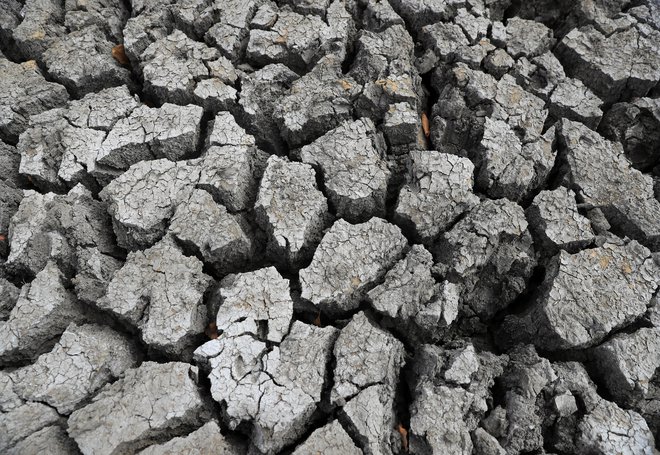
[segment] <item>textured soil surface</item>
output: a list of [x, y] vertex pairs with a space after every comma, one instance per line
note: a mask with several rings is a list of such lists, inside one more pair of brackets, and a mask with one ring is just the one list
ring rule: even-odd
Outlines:
[[660, 2], [649, 0], [0, 0], [0, 454], [64, 454], [527, 455], [654, 455], [660, 429]]

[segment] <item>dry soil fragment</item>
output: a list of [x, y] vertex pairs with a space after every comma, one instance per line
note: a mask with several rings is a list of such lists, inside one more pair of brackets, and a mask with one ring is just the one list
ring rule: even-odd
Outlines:
[[223, 404], [230, 428], [235, 428], [242, 422], [252, 422], [251, 443], [262, 453], [273, 454], [302, 435], [308, 426], [320, 400], [326, 372], [337, 330], [332, 327], [319, 328], [296, 321], [280, 345], [270, 349], [250, 333], [234, 336], [223, 336], [200, 347], [195, 354], [198, 359], [209, 364], [212, 396], [217, 401]]
[[59, 426], [49, 426], [33, 433], [7, 451], [7, 455], [36, 455], [46, 453], [53, 455], [69, 455], [78, 451], [76, 444], [67, 434], [63, 428]]
[[21, 405], [4, 413], [0, 413], [0, 450], [7, 451], [12, 447], [19, 444], [31, 435], [43, 429], [52, 425], [57, 425], [62, 423], [62, 417], [52, 408], [47, 405], [40, 403], [29, 402]]
[[426, 242], [432, 241], [441, 231], [454, 222], [456, 218], [479, 202], [478, 197], [472, 193], [474, 166], [468, 159], [433, 151], [414, 151], [409, 154], [407, 184], [401, 189], [395, 210], [395, 219], [403, 225], [411, 225], [420, 239]]
[[182, 162], [175, 163], [167, 159], [151, 161], [141, 161], [134, 165], [104, 188], [99, 194], [100, 198], [108, 204], [108, 211], [112, 217], [114, 230], [117, 236], [117, 243], [124, 248], [134, 250], [151, 246], [164, 234], [167, 228], [167, 223], [180, 203], [188, 200], [199, 178], [199, 168]]
[[157, 158], [167, 158], [173, 161], [190, 156], [196, 151], [199, 138], [203, 109], [194, 105], [180, 106], [166, 103], [160, 108], [151, 108], [143, 106], [133, 110], [129, 116], [116, 123], [99, 148], [94, 164], [99, 168], [99, 172], [103, 172], [105, 167], [109, 167], [113, 170], [126, 170], [130, 166], [144, 160], [149, 160]]
[[211, 452], [222, 455], [242, 455], [246, 453], [245, 447], [241, 444], [234, 442], [223, 436], [219, 427], [215, 421], [210, 421], [186, 436], [174, 438], [164, 443], [156, 445], [152, 445], [138, 453], [141, 455], [169, 455], [178, 454], [203, 455]]
[[614, 229], [643, 243], [653, 250], [660, 248], [660, 203], [654, 196], [652, 178], [631, 167], [623, 152], [621, 144], [609, 141], [580, 123], [564, 119], [559, 130], [559, 139], [562, 144], [565, 176], [565, 183], [576, 192], [579, 201], [601, 209]]
[[526, 339], [542, 349], [548, 350], [582, 348], [596, 344], [612, 331], [628, 324], [644, 313], [658, 285], [658, 268], [652, 260], [650, 251], [636, 242], [632, 241], [626, 245], [605, 244], [601, 247], [582, 251], [572, 255], [562, 250], [550, 262], [546, 269], [545, 278], [532, 309], [521, 316], [509, 316], [501, 331], [514, 339]]
[[557, 51], [569, 75], [581, 80], [605, 101], [616, 101], [622, 96], [645, 96], [649, 90], [655, 86], [660, 78], [660, 58], [657, 45], [660, 41], [660, 32], [638, 24], [616, 31], [609, 35], [602, 35], [593, 24], [574, 29], [559, 42]]
[[175, 211], [170, 224], [169, 231], [185, 248], [189, 248], [196, 253], [201, 254], [202, 259], [221, 273], [237, 269], [243, 266], [251, 259], [254, 248], [252, 234], [249, 226], [242, 215], [229, 214], [224, 206], [216, 203], [207, 191], [195, 189], [189, 199], [182, 201]]
[[202, 272], [203, 263], [195, 257], [185, 256], [171, 238], [165, 237], [150, 249], [130, 253], [123, 267], [115, 273], [108, 287], [107, 294], [96, 304], [101, 308], [111, 311], [119, 317], [140, 329], [142, 340], [152, 348], [173, 355], [186, 355], [192, 348], [197, 335], [203, 333], [206, 326], [207, 309], [203, 302], [204, 294], [212, 279]]
[[293, 455], [306, 455], [320, 453], [330, 455], [362, 455], [362, 451], [356, 447], [353, 441], [343, 428], [339, 422], [335, 420], [323, 427], [314, 431], [306, 440], [294, 450]]
[[59, 38], [43, 54], [43, 61], [50, 76], [56, 81], [63, 85], [77, 97], [112, 86], [123, 85], [133, 85], [130, 71], [118, 63], [112, 56], [113, 42], [107, 41], [101, 28], [94, 24], [81, 30], [74, 31]]
[[146, 362], [137, 368], [127, 370], [123, 378], [105, 387], [93, 398], [91, 403], [71, 414], [68, 421], [68, 433], [75, 440], [83, 454], [118, 454], [129, 450], [134, 451], [149, 444], [153, 439], [183, 432], [188, 428], [198, 426], [210, 417], [210, 413], [201, 394], [196, 380], [197, 368], [185, 363], [175, 362], [159, 364], [152, 362]]
[[505, 199], [483, 201], [469, 212], [447, 232], [441, 236], [435, 246], [439, 271], [444, 273], [448, 281], [463, 285], [461, 300], [465, 303], [481, 318], [488, 319], [515, 299], [526, 287], [527, 280], [531, 275], [536, 262], [532, 239], [522, 208], [517, 204]]
[[302, 289], [302, 296], [329, 313], [340, 313], [357, 308], [360, 300], [373, 284], [380, 279], [402, 254], [407, 242], [399, 228], [379, 218], [373, 218], [369, 221], [361, 224], [353, 225], [343, 220], [338, 220], [326, 234], [317, 249], [310, 265], [299, 272]]
[[348, 121], [301, 149], [299, 153], [301, 160], [318, 168], [323, 177], [328, 196], [338, 215], [351, 221], [363, 221], [373, 216], [381, 216], [385, 214], [385, 202], [390, 171], [383, 157], [385, 150], [384, 140], [370, 119], [361, 119], [356, 121]]
[[334, 382], [331, 394], [331, 401], [339, 405], [343, 405], [350, 399], [371, 385], [378, 384], [385, 388], [381, 391], [385, 395], [390, 395], [396, 389], [399, 371], [404, 362], [404, 347], [402, 343], [389, 333], [375, 326], [364, 313], [360, 312], [353, 317], [351, 321], [341, 332], [334, 347], [334, 353], [337, 364], [334, 371]]
[[290, 147], [297, 147], [308, 143], [338, 126], [344, 121], [352, 119], [353, 107], [352, 103], [360, 92], [361, 86], [355, 80], [342, 74], [341, 61], [335, 56], [328, 56], [320, 61], [311, 71], [292, 83], [290, 91], [276, 104], [273, 115], [279, 126], [281, 135]]
[[35, 61], [28, 61], [21, 64], [14, 63], [0, 56], [0, 72], [4, 75], [0, 80], [0, 137], [4, 140], [15, 142], [20, 134], [25, 130], [28, 124], [29, 117], [50, 109], [62, 106], [67, 102], [69, 96], [64, 86], [51, 82], [47, 82], [42, 75]]
[[272, 155], [268, 161], [260, 186], [255, 208], [259, 224], [268, 234], [268, 249], [273, 258], [291, 264], [297, 264], [311, 256], [313, 249], [321, 239], [323, 230], [329, 218], [327, 201], [322, 192], [317, 189], [316, 174], [313, 168], [307, 164], [292, 162]]
[[227, 337], [238, 336], [245, 333], [249, 333], [265, 341], [280, 342], [288, 332], [293, 312], [293, 302], [289, 293], [289, 280], [282, 278], [274, 267], [268, 267], [260, 270], [228, 276], [220, 284], [220, 305], [216, 320], [217, 328]]
[[54, 339], [63, 333], [71, 322], [82, 322], [84, 318], [83, 310], [74, 295], [65, 286], [64, 277], [55, 263], [49, 261], [45, 266], [36, 276], [32, 282], [23, 286], [19, 297], [6, 322], [0, 322], [0, 363], [4, 363], [33, 357], [48, 349], [54, 343]]
[[585, 246], [595, 238], [589, 219], [579, 213], [575, 200], [575, 194], [572, 190], [561, 187], [552, 191], [548, 190], [540, 192], [534, 199], [531, 205], [526, 211], [526, 215], [530, 223], [530, 228], [541, 241], [551, 251], [557, 247], [571, 251]]
[[620, 334], [607, 341], [594, 349], [593, 356], [598, 366], [598, 370], [609, 392], [619, 401], [627, 405], [632, 404], [636, 401], [647, 397], [652, 389], [651, 382], [656, 370], [660, 365], [660, 329], [654, 327], [650, 328], [642, 328], [631, 334]]
[[138, 362], [137, 350], [131, 341], [108, 327], [94, 324], [79, 325], [71, 324], [63, 334], [58, 343], [51, 352], [44, 354], [33, 364], [14, 371], [10, 374], [14, 385], [14, 391], [25, 400], [42, 402], [54, 407], [62, 414], [68, 414], [106, 383], [119, 377], [126, 369], [136, 366]]

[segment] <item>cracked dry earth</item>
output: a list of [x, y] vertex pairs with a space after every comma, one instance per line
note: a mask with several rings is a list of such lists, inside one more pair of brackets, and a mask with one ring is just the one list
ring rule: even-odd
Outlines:
[[530, 455], [653, 455], [660, 430], [660, 2], [652, 0], [0, 0], [0, 454], [59, 454]]

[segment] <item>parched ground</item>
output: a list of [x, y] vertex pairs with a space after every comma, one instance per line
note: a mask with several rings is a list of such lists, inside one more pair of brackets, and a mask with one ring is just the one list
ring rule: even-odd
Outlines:
[[58, 454], [533, 455], [655, 455], [660, 421], [660, 2], [647, 0], [0, 0], [0, 454]]

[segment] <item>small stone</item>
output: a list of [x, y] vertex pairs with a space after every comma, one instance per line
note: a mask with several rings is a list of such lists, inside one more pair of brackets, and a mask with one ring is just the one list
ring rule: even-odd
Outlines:
[[575, 398], [569, 391], [567, 393], [555, 396], [553, 399], [554, 408], [560, 417], [567, 417], [577, 412], [578, 409]]

